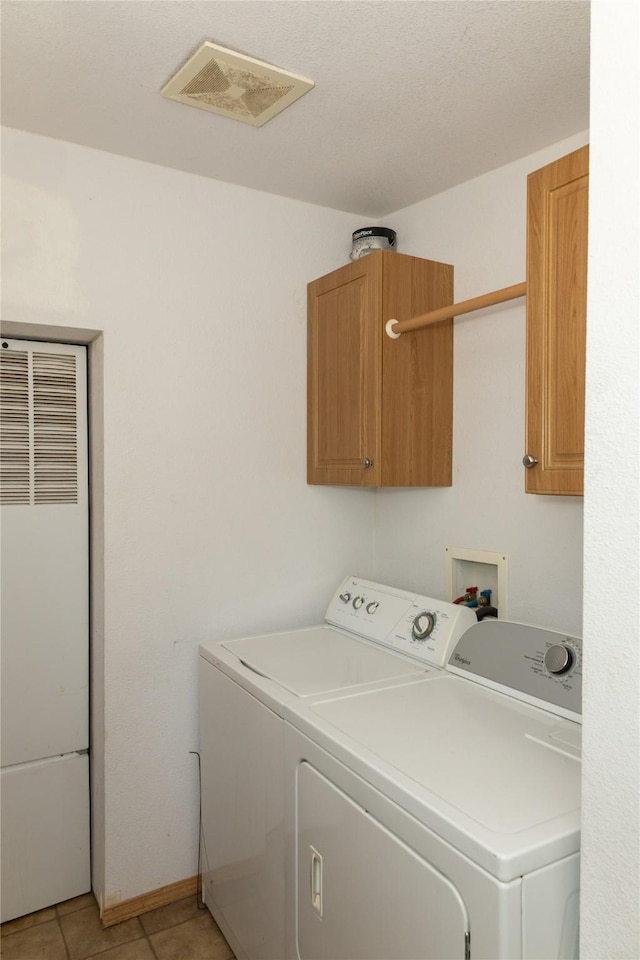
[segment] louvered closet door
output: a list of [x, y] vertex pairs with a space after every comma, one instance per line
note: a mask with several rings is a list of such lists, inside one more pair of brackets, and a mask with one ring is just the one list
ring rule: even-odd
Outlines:
[[3, 767], [88, 748], [88, 509], [86, 347], [4, 339], [0, 350], [1, 424], [0, 457], [2, 624], [1, 749]]

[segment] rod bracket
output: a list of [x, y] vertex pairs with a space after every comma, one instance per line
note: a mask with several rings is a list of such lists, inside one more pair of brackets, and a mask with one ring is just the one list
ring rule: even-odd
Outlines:
[[401, 337], [401, 333], [397, 333], [393, 332], [393, 326], [399, 322], [395, 319], [391, 319], [386, 322], [385, 329], [387, 336], [393, 339], [397, 339]]

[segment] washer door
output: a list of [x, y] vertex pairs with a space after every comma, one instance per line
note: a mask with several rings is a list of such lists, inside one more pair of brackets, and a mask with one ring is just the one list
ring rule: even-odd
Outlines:
[[468, 919], [466, 908], [458, 891], [449, 880], [307, 762], [298, 766], [297, 789], [297, 944], [300, 960], [388, 960], [395, 957], [404, 960], [464, 960]]

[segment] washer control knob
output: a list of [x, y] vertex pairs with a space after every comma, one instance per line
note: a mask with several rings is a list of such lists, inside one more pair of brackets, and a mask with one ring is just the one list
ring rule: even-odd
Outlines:
[[374, 601], [367, 604], [366, 609], [367, 613], [372, 614], [374, 614], [377, 609], [379, 605], [379, 601]]
[[365, 601], [365, 598], [361, 596], [358, 596], [353, 599], [353, 603], [352, 604], [355, 610], [359, 609], [364, 603]]
[[415, 640], [422, 641], [427, 639], [434, 629], [436, 620], [435, 614], [428, 611], [423, 611], [414, 618], [412, 626], [412, 635]]
[[556, 675], [562, 675], [567, 673], [573, 665], [575, 657], [572, 649], [564, 644], [554, 644], [547, 649], [544, 658], [544, 664], [549, 673]]
[[343, 603], [347, 604], [351, 599], [351, 595], [348, 591], [344, 593], [340, 594], [339, 598]]

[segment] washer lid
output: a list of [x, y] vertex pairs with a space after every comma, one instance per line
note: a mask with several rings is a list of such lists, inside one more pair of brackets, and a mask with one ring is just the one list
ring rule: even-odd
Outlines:
[[578, 725], [455, 677], [440, 675], [429, 680], [312, 704], [311, 710], [381, 759], [494, 835], [516, 835], [547, 824], [580, 808], [580, 754], [569, 735], [581, 731]]
[[302, 630], [222, 642], [221, 646], [231, 652], [249, 669], [271, 680], [300, 697], [333, 692], [378, 681], [424, 677], [428, 672], [425, 668], [395, 654], [386, 652], [368, 643], [323, 625]]

